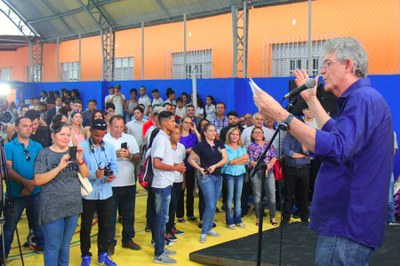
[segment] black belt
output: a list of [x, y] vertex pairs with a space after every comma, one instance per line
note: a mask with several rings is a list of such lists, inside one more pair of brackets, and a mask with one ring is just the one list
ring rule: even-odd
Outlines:
[[309, 168], [311, 166], [309, 165], [300, 165], [298, 166], [287, 166], [289, 167], [297, 169]]

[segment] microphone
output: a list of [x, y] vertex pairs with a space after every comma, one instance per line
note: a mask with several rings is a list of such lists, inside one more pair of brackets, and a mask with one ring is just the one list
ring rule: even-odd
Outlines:
[[315, 87], [316, 83], [315, 79], [310, 78], [308, 79], [307, 79], [305, 83], [302, 85], [294, 89], [285, 95], [284, 95], [283, 99], [287, 99], [288, 98], [296, 95], [300, 93], [304, 90]]

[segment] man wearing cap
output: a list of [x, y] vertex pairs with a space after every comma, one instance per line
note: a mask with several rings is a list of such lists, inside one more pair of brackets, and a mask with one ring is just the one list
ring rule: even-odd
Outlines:
[[118, 171], [116, 154], [116, 150], [111, 144], [102, 140], [107, 132], [107, 125], [105, 121], [101, 119], [97, 119], [92, 122], [90, 132], [90, 137], [79, 144], [84, 149], [84, 160], [90, 170], [90, 174], [88, 178], [93, 188], [93, 192], [87, 196], [83, 197], [83, 211], [81, 215], [80, 243], [82, 258], [82, 266], [90, 266], [92, 254], [90, 253], [91, 239], [90, 235], [94, 213], [97, 212], [98, 220], [98, 261], [100, 265], [113, 266], [117, 265], [111, 259], [107, 253], [107, 238], [110, 225], [113, 199], [113, 193], [111, 183], [115, 178]]

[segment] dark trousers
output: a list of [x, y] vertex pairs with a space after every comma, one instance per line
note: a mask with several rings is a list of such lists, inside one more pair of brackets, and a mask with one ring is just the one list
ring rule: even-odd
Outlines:
[[222, 201], [222, 205], [225, 205], [228, 195], [228, 191], [227, 187], [226, 176], [225, 174], [222, 174], [222, 187], [221, 191]]
[[298, 208], [298, 212], [300, 217], [302, 221], [308, 221], [308, 193], [309, 183], [310, 169], [308, 165], [306, 166], [294, 167], [286, 166], [284, 167], [285, 191], [283, 211], [283, 219], [287, 221], [291, 220], [290, 219], [292, 206], [293, 206], [293, 198], [296, 197], [296, 203]]
[[[186, 216], [189, 217], [193, 217], [194, 215], [194, 200], [195, 178], [195, 171], [194, 169], [190, 169], [185, 172], [186, 190]], [[177, 205], [176, 215], [179, 219], [184, 217], [184, 199], [185, 195], [184, 190], [183, 190], [179, 197]]]
[[110, 225], [112, 204], [113, 200], [112, 197], [105, 200], [90, 200], [82, 199], [83, 203], [83, 211], [81, 215], [81, 227], [80, 231], [81, 251], [82, 256], [93, 256], [90, 252], [91, 243], [90, 236], [92, 225], [94, 213], [97, 212], [98, 220], [98, 235], [97, 239], [98, 249], [98, 254], [107, 252], [107, 244], [108, 230]]
[[153, 224], [155, 215], [154, 198], [154, 194], [151, 187], [151, 184], [149, 184], [147, 191], [148, 193], [147, 198], [146, 217], [146, 227], [150, 228], [151, 230], [152, 235], [152, 239], [154, 239], [154, 236], [152, 228], [153, 228]]
[[4, 236], [5, 247], [5, 255], [3, 254], [2, 243], [0, 243], [0, 257], [7, 258], [9, 254], [13, 240], [14, 236], [14, 232], [17, 225], [24, 210], [26, 211], [28, 218], [32, 223], [32, 228], [34, 232], [35, 236], [33, 240], [39, 248], [44, 246], [44, 238], [42, 228], [40, 224], [40, 195], [36, 193], [36, 195], [24, 197], [13, 197], [13, 203], [14, 208], [12, 210], [10, 203], [10, 198], [6, 197], [5, 211], [4, 213], [5, 219], [5, 223], [3, 229], [2, 236]]
[[310, 160], [310, 175], [309, 194], [309, 200], [311, 203], [314, 191], [314, 186], [315, 182], [319, 169], [321, 165], [321, 161], [317, 158]]
[[249, 210], [249, 206], [248, 204], [249, 198], [252, 193], [252, 188], [249, 176], [249, 173], [245, 173], [245, 177], [243, 185], [241, 200], [241, 203], [242, 215], [247, 215], [247, 214]]
[[171, 201], [169, 207], [169, 218], [166, 227], [166, 231], [169, 232], [174, 228], [175, 220], [175, 214], [176, 212], [178, 199], [182, 193], [182, 182], [178, 183], [174, 183], [172, 188], [171, 195]]
[[122, 224], [123, 228], [122, 233], [122, 242], [124, 243], [134, 238], [135, 234], [134, 226], [135, 216], [134, 212], [135, 212], [136, 186], [132, 185], [133, 186], [115, 187], [112, 188], [113, 192], [113, 197], [110, 221], [110, 227], [108, 231], [109, 234], [107, 242], [111, 244], [116, 244], [115, 236], [116, 226], [116, 222], [117, 210], [119, 210], [119, 214], [122, 218]]

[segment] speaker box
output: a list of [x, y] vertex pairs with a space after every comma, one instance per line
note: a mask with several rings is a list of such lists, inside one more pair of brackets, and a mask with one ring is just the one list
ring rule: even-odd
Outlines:
[[[332, 94], [325, 91], [323, 86], [322, 83], [318, 83], [317, 92], [317, 97], [323, 107], [328, 114], [332, 117], [332, 116], [336, 116], [338, 111], [337, 104], [337, 97]], [[300, 95], [297, 95], [290, 98], [291, 101], [293, 98], [297, 98], [297, 101], [292, 111], [292, 114], [296, 116], [303, 115], [302, 110], [306, 108], [307, 108], [307, 106], [306, 102], [302, 99]], [[289, 83], [289, 92], [296, 88], [297, 87], [294, 80], [290, 80]]]

